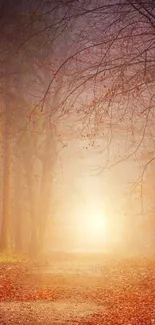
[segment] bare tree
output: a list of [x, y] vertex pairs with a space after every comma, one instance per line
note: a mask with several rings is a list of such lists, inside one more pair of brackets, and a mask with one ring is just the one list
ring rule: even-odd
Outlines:
[[[51, 58], [48, 53], [51, 48], [53, 39], [58, 31], [56, 27], [56, 31], [51, 28], [52, 34], [48, 33], [48, 26], [45, 26], [48, 21], [48, 18], [44, 24], [44, 13], [45, 9], [38, 6], [38, 10], [41, 10], [40, 16], [35, 10], [38, 4], [34, 2], [33, 13], [29, 3], [25, 13], [22, 1], [17, 2], [14, 9], [15, 17], [12, 14], [12, 1], [8, 5], [4, 4], [3, 12], [4, 16], [2, 22], [4, 43], [2, 47], [7, 56], [1, 56], [2, 64], [7, 68], [7, 72], [5, 69], [1, 78], [8, 81], [1, 88], [6, 98], [4, 102], [6, 108], [3, 112], [3, 117], [5, 122], [4, 139], [4, 159], [3, 164], [4, 168], [3, 175], [4, 182], [3, 193], [3, 206], [1, 236], [1, 248], [7, 251], [10, 241], [14, 245], [17, 251], [21, 250], [22, 246], [19, 239], [18, 230], [23, 234], [25, 224], [22, 216], [24, 208], [24, 202], [22, 186], [22, 178], [25, 177], [27, 186], [30, 216], [31, 218], [30, 226], [27, 230], [29, 233], [27, 237], [31, 253], [36, 253], [39, 248], [42, 241], [49, 209], [50, 195], [50, 190], [52, 183], [52, 172], [56, 157], [55, 129], [49, 118], [45, 118], [51, 107], [51, 103], [46, 95], [45, 103], [46, 107], [46, 112], [41, 113], [41, 106], [37, 103], [40, 99], [46, 87], [49, 77], [50, 69], [48, 68]], [[15, 35], [17, 29], [20, 36], [17, 40]], [[11, 188], [13, 182], [14, 200], [12, 196]], [[14, 214], [11, 206], [12, 199], [14, 207]], [[35, 35], [35, 40], [31, 41], [32, 35]], [[56, 6], [55, 14], [60, 7]], [[38, 159], [40, 162], [39, 172], [38, 169]], [[16, 225], [10, 229], [13, 222]], [[33, 112], [33, 104], [36, 108]], [[12, 169], [12, 177], [9, 175]], [[39, 176], [39, 181], [35, 178]], [[43, 29], [44, 35], [41, 34]], [[55, 16], [55, 20], [59, 19]], [[29, 42], [25, 41], [29, 38]]]
[[[9, 0], [9, 10], [4, 1], [1, 10], [1, 23], [2, 39], [1, 66], [9, 66], [9, 73], [7, 77], [11, 82], [10, 95], [16, 106], [14, 114], [14, 139], [20, 138], [18, 148], [18, 155], [25, 171], [30, 205], [32, 225], [31, 245], [35, 237], [33, 250], [38, 248], [38, 239], [41, 235], [41, 231], [45, 226], [44, 220], [48, 219], [42, 217], [49, 204], [47, 198], [50, 186], [48, 181], [51, 177], [50, 163], [52, 164], [55, 148], [54, 132], [56, 123], [63, 119], [69, 125], [76, 120], [76, 126], [71, 128], [72, 135], [77, 136], [83, 131], [89, 139], [101, 137], [106, 157], [102, 167], [111, 166], [127, 159], [139, 159], [144, 143], [150, 141], [150, 148], [154, 140], [154, 7], [154, 1], [112, 0], [108, 2], [104, 0], [58, 1], [44, 2], [30, 1], [25, 5], [22, 1], [18, 1], [12, 14], [13, 1]], [[37, 159], [42, 165], [39, 217], [39, 224], [37, 219], [36, 205], [37, 199], [34, 173]], [[117, 143], [118, 150], [114, 153], [113, 146]], [[6, 72], [3, 71], [1, 78], [6, 78]], [[40, 146], [42, 138], [44, 145]]]

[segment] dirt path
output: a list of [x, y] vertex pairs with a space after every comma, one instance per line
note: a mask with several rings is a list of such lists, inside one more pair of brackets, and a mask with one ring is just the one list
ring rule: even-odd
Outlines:
[[52, 259], [48, 265], [36, 264], [25, 265], [21, 262], [16, 265], [8, 264], [0, 264], [0, 325], [35, 325], [39, 324], [44, 325], [144, 325], [155, 325], [155, 261], [151, 260], [139, 260], [135, 259], [113, 260], [88, 258], [86, 257], [76, 256], [70, 260], [70, 257], [58, 259]]
[[13, 325], [20, 324], [25, 325], [23, 324], [36, 325], [38, 324], [43, 325], [52, 325], [81, 324], [81, 322], [85, 324], [92, 320], [93, 313], [102, 312], [102, 308], [94, 304], [82, 303], [76, 303], [69, 301], [59, 301], [51, 302], [39, 301], [34, 302], [7, 302], [0, 303], [0, 325]]

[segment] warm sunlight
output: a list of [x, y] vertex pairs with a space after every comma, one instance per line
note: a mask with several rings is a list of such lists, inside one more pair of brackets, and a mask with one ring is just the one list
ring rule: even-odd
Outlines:
[[83, 250], [88, 249], [93, 250], [97, 249], [98, 251], [99, 247], [97, 246], [102, 246], [102, 245], [106, 240], [107, 242], [107, 232], [108, 230], [106, 217], [103, 212], [96, 208], [98, 207], [91, 205], [88, 207], [84, 207], [86, 208], [81, 211], [80, 212], [78, 218], [77, 223], [75, 226], [77, 230], [77, 235], [79, 244]]
[[95, 240], [96, 241], [100, 236], [100, 240], [104, 235], [105, 237], [106, 231], [106, 221], [104, 215], [99, 211], [94, 211], [90, 209], [90, 210], [87, 216], [86, 214], [83, 219], [83, 223], [82, 226], [87, 233], [91, 238], [91, 240]]

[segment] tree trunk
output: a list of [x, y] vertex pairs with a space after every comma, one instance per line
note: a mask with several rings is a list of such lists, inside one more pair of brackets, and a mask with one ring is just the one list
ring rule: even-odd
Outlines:
[[2, 204], [2, 220], [1, 227], [0, 246], [0, 250], [3, 251], [8, 251], [11, 247], [10, 248], [11, 240], [11, 236], [10, 232], [11, 224], [10, 225], [11, 217], [10, 212], [11, 206], [11, 156], [11, 152], [10, 127], [10, 117], [11, 111], [10, 106], [9, 95], [10, 94], [6, 93], [8, 88], [9, 90], [10, 82], [9, 78], [7, 75], [8, 71], [6, 71], [6, 74], [4, 86], [4, 118], [3, 139], [4, 152], [3, 169], [3, 190], [2, 199], [3, 203]]
[[33, 170], [34, 170], [33, 166], [33, 162], [30, 157], [27, 157], [27, 160], [23, 155], [24, 161], [24, 166], [26, 174], [27, 184], [27, 188], [29, 200], [30, 208], [31, 225], [30, 234], [29, 250], [29, 254], [30, 256], [34, 256], [38, 255], [39, 247], [38, 228], [38, 223], [36, 211], [36, 197], [34, 179], [34, 174]]
[[22, 185], [23, 174], [22, 171], [21, 159], [22, 158], [17, 155], [15, 160], [14, 177], [14, 206], [13, 227], [14, 249], [15, 253], [19, 254], [22, 253], [23, 248], [22, 239], [24, 232], [23, 226], [24, 226], [23, 220], [22, 209], [23, 196]]
[[45, 140], [44, 151], [42, 159], [42, 171], [41, 175], [40, 194], [39, 203], [38, 216], [38, 220], [40, 248], [41, 251], [44, 251], [44, 242], [47, 223], [48, 215], [49, 214], [50, 200], [52, 184], [52, 176], [54, 157], [55, 159], [53, 147], [54, 145], [53, 132], [54, 131], [49, 128], [51, 127], [47, 125], [46, 128], [46, 136]]

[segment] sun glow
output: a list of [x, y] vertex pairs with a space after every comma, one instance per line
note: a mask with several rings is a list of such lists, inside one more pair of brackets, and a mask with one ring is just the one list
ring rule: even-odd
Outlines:
[[87, 247], [87, 249], [93, 249], [97, 248], [98, 245], [102, 245], [107, 239], [107, 222], [106, 217], [102, 211], [93, 206], [90, 206], [82, 210], [78, 217], [78, 225], [76, 226], [77, 230], [78, 233], [77, 233], [79, 241], [83, 247], [83, 249]]

